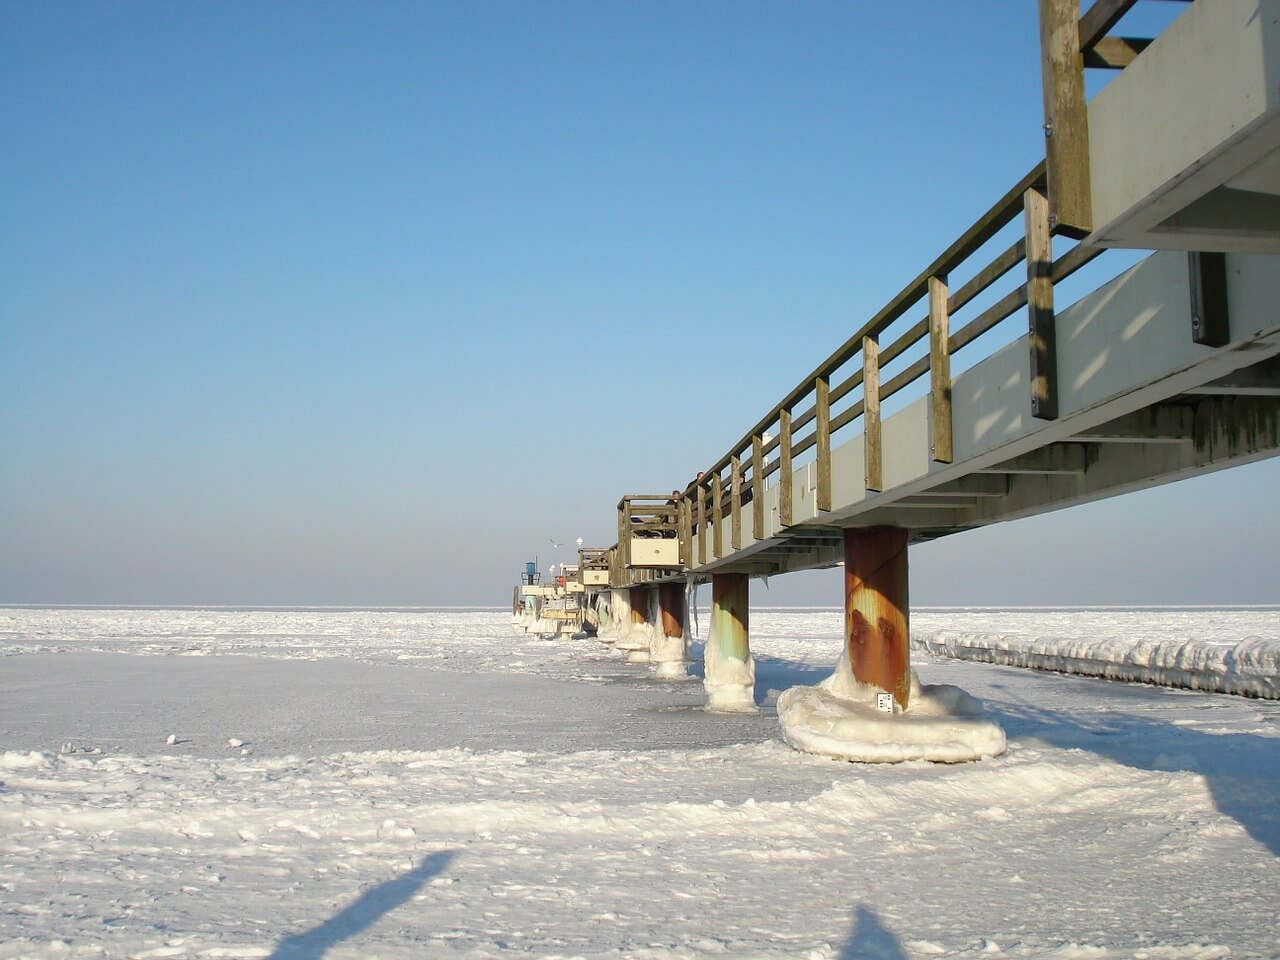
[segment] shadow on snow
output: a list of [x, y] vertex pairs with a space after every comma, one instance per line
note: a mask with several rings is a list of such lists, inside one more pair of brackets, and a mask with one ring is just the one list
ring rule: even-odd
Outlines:
[[848, 939], [841, 947], [836, 960], [906, 960], [906, 955], [897, 937], [883, 925], [874, 910], [862, 904], [857, 908], [854, 914], [853, 928]]
[[427, 880], [443, 872], [454, 856], [453, 852], [447, 851], [429, 855], [417, 867], [392, 879], [366, 890], [348, 906], [324, 922], [301, 933], [289, 935], [279, 942], [267, 960], [319, 960], [331, 947], [364, 931], [385, 915], [408, 901]]
[[[1208, 734], [1183, 726], [1122, 711], [1127, 692], [1137, 689], [1148, 697], [1153, 687], [1090, 678], [1062, 677], [1063, 682], [1083, 682], [1108, 685], [1105, 711], [1082, 715], [1047, 709], [1015, 697], [1002, 685], [996, 685], [1006, 699], [986, 701], [986, 714], [1004, 727], [1009, 739], [1034, 739], [1057, 748], [1085, 750], [1135, 769], [1165, 772], [1189, 772], [1203, 777], [1218, 811], [1238, 822], [1254, 840], [1264, 845], [1273, 855], [1280, 855], [1280, 810], [1274, 802], [1280, 787], [1280, 739], [1247, 733]], [[1240, 699], [1229, 695], [1158, 688], [1170, 696], [1205, 697]], [[1109, 709], [1113, 698], [1120, 709]]]

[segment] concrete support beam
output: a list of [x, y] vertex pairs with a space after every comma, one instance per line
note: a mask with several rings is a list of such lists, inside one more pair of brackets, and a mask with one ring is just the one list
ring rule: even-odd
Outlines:
[[1192, 442], [1193, 422], [1193, 410], [1191, 406], [1160, 405], [1146, 408], [1076, 435], [1075, 439], [1092, 443], [1188, 443]]
[[845, 628], [848, 658], [855, 680], [892, 694], [902, 708], [907, 709], [910, 692], [909, 653], [907, 529], [895, 527], [848, 528], [845, 532]]
[[962, 477], [937, 487], [912, 494], [913, 498], [937, 498], [945, 500], [953, 500], [957, 498], [977, 498], [1002, 497], [1008, 493], [1009, 483], [1007, 476], [992, 474], [975, 474]]
[[976, 471], [977, 474], [1084, 474], [1087, 464], [1087, 447], [1082, 443], [1074, 444], [1056, 444], [1036, 450], [1004, 462]]
[[1280, 397], [1280, 358], [1272, 358], [1261, 363], [1238, 370], [1227, 376], [1186, 391], [1190, 395]]
[[712, 619], [710, 633], [706, 644], [704, 685], [709, 697], [708, 709], [715, 711], [754, 712], [754, 666], [749, 647], [749, 581], [746, 575], [738, 573], [718, 573], [712, 576]]

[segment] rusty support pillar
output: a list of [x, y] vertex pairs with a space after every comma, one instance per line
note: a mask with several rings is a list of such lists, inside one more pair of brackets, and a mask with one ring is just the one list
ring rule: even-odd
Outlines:
[[845, 579], [845, 633], [849, 661], [855, 680], [891, 693], [902, 708], [907, 708], [910, 689], [909, 650], [907, 530], [899, 527], [848, 528], [844, 531]]
[[749, 647], [749, 592], [747, 575], [739, 573], [723, 573], [712, 576], [712, 623], [705, 650], [705, 672], [704, 685], [709, 695], [709, 708], [713, 710], [740, 711], [754, 711], [754, 666]]
[[655, 666], [655, 676], [659, 679], [688, 679], [688, 664], [690, 657], [690, 639], [684, 630], [687, 619], [687, 602], [684, 582], [661, 584], [657, 592], [659, 606], [658, 621], [649, 647], [650, 661]]
[[650, 606], [649, 601], [650, 590], [640, 587], [631, 587], [629, 591], [630, 619], [632, 624], [644, 624], [648, 622]]
[[659, 601], [661, 613], [661, 626], [663, 636], [671, 638], [683, 637], [685, 631], [686, 613], [686, 603], [684, 585], [680, 583], [666, 583], [659, 587]]
[[651, 595], [655, 592], [652, 588], [636, 586], [629, 588], [628, 604], [630, 612], [629, 621], [625, 633], [614, 646], [616, 650], [628, 652], [628, 662], [639, 663], [649, 663], [650, 644], [653, 633], [649, 622], [651, 611]]

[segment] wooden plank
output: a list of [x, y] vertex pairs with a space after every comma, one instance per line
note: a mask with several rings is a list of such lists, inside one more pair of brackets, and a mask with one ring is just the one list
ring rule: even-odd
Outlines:
[[791, 411], [789, 407], [782, 407], [779, 412], [779, 444], [780, 452], [778, 462], [781, 473], [779, 483], [779, 521], [782, 526], [790, 526], [793, 522], [793, 504], [792, 435]]
[[831, 425], [833, 433], [851, 423], [863, 414], [864, 402], [860, 400], [838, 416], [834, 417]]
[[1083, 51], [1083, 64], [1084, 68], [1105, 69], [1122, 69], [1129, 65], [1151, 43], [1150, 39], [1106, 36], [1100, 39], [1093, 48]]
[[1088, 247], [1078, 244], [1054, 262], [1052, 274], [1052, 281], [1056, 284], [1070, 276], [1097, 257], [1106, 252], [1108, 248], [1092, 246]]
[[713, 552], [715, 557], [719, 558], [724, 555], [722, 534], [723, 526], [723, 512], [722, 505], [723, 493], [721, 476], [717, 473], [712, 476], [711, 486], [712, 506], [712, 516]]
[[1224, 253], [1190, 252], [1188, 261], [1189, 271], [1192, 321], [1192, 338], [1195, 343], [1213, 347], [1225, 346], [1230, 338], [1228, 315], [1226, 265]]
[[844, 381], [830, 390], [829, 402], [833, 405], [837, 403], [859, 386], [862, 384], [862, 371], [860, 367]]
[[948, 293], [946, 277], [934, 276], [929, 281], [930, 388], [932, 460], [939, 463], [951, 463], [953, 458], [951, 384], [950, 367]]
[[752, 447], [752, 482], [753, 532], [754, 539], [759, 540], [764, 539], [765, 531], [764, 527], [765, 519], [764, 509], [765, 503], [765, 483], [763, 445], [761, 436], [756, 434], [751, 437]]
[[741, 511], [742, 489], [742, 472], [740, 456], [734, 455], [731, 460], [730, 490], [731, 502], [731, 548], [736, 551], [742, 548], [742, 522]]
[[900, 372], [888, 381], [881, 384], [878, 391], [879, 400], [882, 402], [928, 372], [930, 365], [930, 356], [926, 355], [920, 358], [904, 370]]
[[883, 472], [880, 409], [878, 342], [876, 337], [868, 336], [863, 340], [864, 432], [865, 466], [865, 487], [868, 491], [879, 492], [883, 490]]
[[1033, 187], [1025, 194], [1025, 218], [1027, 257], [1027, 294], [1030, 364], [1031, 410], [1033, 417], [1053, 421], [1058, 415], [1054, 302], [1052, 240], [1050, 231], [1048, 198]]
[[1079, 47], [1083, 50], [1091, 48], [1107, 34], [1134, 5], [1138, 0], [1096, 0], [1079, 20], [1077, 30]]
[[1025, 240], [1020, 236], [1012, 245], [998, 255], [972, 278], [958, 289], [949, 295], [948, 312], [954, 314], [1016, 266], [1022, 262], [1025, 256]]
[[1091, 232], [1092, 217], [1087, 117], [1082, 56], [1079, 41], [1079, 0], [1039, 0], [1043, 96], [1045, 122], [1046, 162], [1051, 229], [1079, 238]]
[[797, 434], [817, 418], [817, 409], [816, 404], [809, 407], [801, 414], [793, 414], [792, 429], [793, 435]]
[[951, 335], [949, 345], [950, 352], [954, 354], [1010, 316], [1027, 304], [1027, 290], [1025, 285], [1021, 285]]
[[880, 364], [882, 368], [888, 365], [895, 359], [928, 335], [929, 331], [929, 317], [925, 316], [910, 327], [891, 344], [880, 351]]
[[817, 448], [816, 460], [817, 468], [816, 506], [819, 511], [830, 511], [832, 507], [831, 455], [830, 430], [830, 377], [825, 375], [815, 379], [817, 423], [815, 436]]

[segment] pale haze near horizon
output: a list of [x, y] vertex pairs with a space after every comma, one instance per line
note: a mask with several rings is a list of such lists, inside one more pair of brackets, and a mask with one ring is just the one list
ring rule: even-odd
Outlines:
[[[521, 562], [571, 559], [549, 541], [611, 544], [619, 495], [683, 487], [1030, 167], [1042, 146], [1033, 5], [568, 5], [377, 7], [9, 5], [0, 45], [0, 197], [0, 603], [504, 604]], [[1280, 463], [1272, 460], [912, 548], [912, 601], [923, 604], [1274, 604], [1280, 597]], [[756, 602], [837, 604], [838, 570], [774, 578]]]

